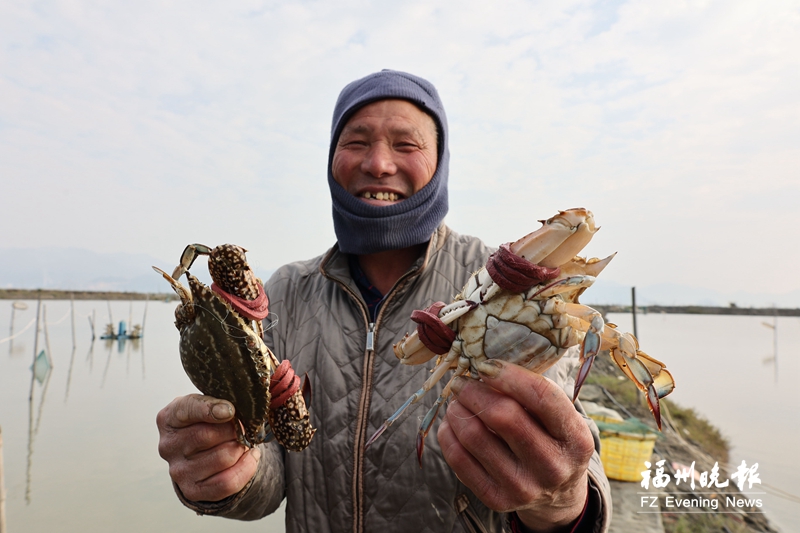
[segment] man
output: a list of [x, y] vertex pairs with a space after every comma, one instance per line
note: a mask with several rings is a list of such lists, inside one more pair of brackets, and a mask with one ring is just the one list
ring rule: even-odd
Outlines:
[[443, 388], [442, 381], [365, 452], [366, 439], [427, 379], [428, 365], [402, 366], [393, 354], [392, 344], [414, 327], [409, 314], [439, 300], [450, 301], [472, 272], [483, 266], [491, 250], [475, 238], [458, 235], [441, 223], [447, 211], [448, 135], [446, 116], [435, 87], [414, 75], [383, 70], [352, 83], [343, 89], [334, 111], [328, 169], [337, 244], [321, 257], [281, 267], [266, 284], [271, 311], [280, 318], [264, 339], [280, 358], [288, 358], [299, 374], [309, 372], [314, 396], [310, 409], [317, 432], [309, 448], [299, 453], [286, 452], [275, 442], [249, 450], [237, 443], [230, 403], [195, 395], [176, 399], [159, 413], [160, 453], [170, 463], [170, 473], [182, 502], [198, 512], [252, 520], [273, 512], [286, 496], [287, 531], [574, 531], [603, 531], [610, 518], [610, 499], [589, 426], [557, 383], [514, 365], [491, 362], [480, 367], [482, 381], [459, 378], [453, 386], [456, 400], [450, 403], [435, 439], [429, 436], [421, 470], [416, 464], [415, 441], [419, 418], [425, 414]]

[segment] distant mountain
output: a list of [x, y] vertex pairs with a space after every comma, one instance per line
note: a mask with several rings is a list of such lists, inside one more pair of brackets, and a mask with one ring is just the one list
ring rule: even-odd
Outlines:
[[[151, 265], [162, 266], [173, 266], [174, 262], [143, 254], [121, 253], [99, 253], [83, 249], [71, 248], [51, 248], [43, 249], [8, 248], [0, 250], [0, 288], [125, 291], [150, 292], [169, 292], [169, 286], [152, 270]], [[769, 307], [775, 305], [779, 307], [800, 308], [800, 290], [779, 294], [758, 294], [741, 291], [726, 293], [695, 287], [665, 283], [637, 287], [637, 302], [638, 306], [657, 305], [693, 305], [726, 306], [733, 302], [740, 307]], [[631, 300], [631, 287], [599, 278], [580, 300], [586, 304], [629, 305]], [[204, 282], [211, 283], [204, 267], [192, 271]], [[265, 280], [271, 275], [273, 270], [256, 270], [256, 275]]]
[[[168, 270], [174, 265], [174, 261], [169, 261], [144, 254], [122, 253], [99, 253], [88, 250], [75, 248], [8, 248], [0, 250], [0, 288], [10, 288], [115, 291], [156, 292], [170, 292], [169, 286], [150, 266], [155, 265]], [[207, 271], [203, 268], [192, 272], [206, 283], [211, 283]], [[272, 272], [256, 271], [256, 275], [265, 280]]]

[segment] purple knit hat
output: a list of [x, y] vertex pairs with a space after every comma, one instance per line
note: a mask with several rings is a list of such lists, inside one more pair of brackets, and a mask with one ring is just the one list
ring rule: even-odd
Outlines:
[[[333, 115], [328, 165], [328, 179], [333, 205], [333, 219], [339, 247], [342, 252], [360, 255], [395, 249], [400, 249], [427, 242], [448, 211], [448, 192], [447, 188], [449, 168], [448, 129], [444, 108], [435, 87], [428, 81], [408, 73], [390, 70], [382, 70], [348, 84], [339, 95]], [[340, 133], [348, 121], [358, 109], [375, 101], [396, 98], [412, 102], [434, 119], [438, 132], [438, 161], [437, 168], [430, 182], [415, 194], [399, 203], [387, 206], [374, 206], [361, 201], [350, 194], [334, 180], [331, 170], [333, 157]]]

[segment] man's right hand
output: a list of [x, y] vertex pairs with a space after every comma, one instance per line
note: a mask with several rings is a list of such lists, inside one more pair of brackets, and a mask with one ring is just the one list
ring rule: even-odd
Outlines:
[[258, 447], [249, 449], [238, 442], [234, 416], [234, 409], [231, 403], [208, 396], [194, 394], [177, 398], [158, 413], [156, 420], [159, 432], [159, 455], [169, 463], [169, 474], [186, 498], [193, 501], [218, 501], [241, 491], [255, 474], [261, 453]]

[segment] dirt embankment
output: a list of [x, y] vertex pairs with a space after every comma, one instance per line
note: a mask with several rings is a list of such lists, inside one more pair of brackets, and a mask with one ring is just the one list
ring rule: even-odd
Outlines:
[[[710, 472], [717, 463], [721, 471], [721, 479], [730, 479], [730, 475], [734, 470], [733, 465], [728, 465], [730, 444], [716, 427], [693, 409], [680, 406], [667, 399], [661, 399], [663, 431], [659, 433], [651, 463], [652, 465], [664, 458], [666, 471], [673, 478], [676, 473], [672, 465], [676, 462], [685, 465], [694, 464], [697, 472]], [[715, 531], [735, 533], [777, 533], [760, 508], [724, 508], [726, 497], [737, 498], [742, 495], [733, 482], [722, 488], [709, 489], [705, 492], [686, 491], [674, 481], [661, 491], [661, 497], [671, 496], [676, 499], [693, 499], [717, 500], [719, 509], [727, 512], [675, 512], [675, 509], [661, 508], [661, 516], [665, 533], [695, 533]], [[644, 400], [644, 396], [608, 357], [597, 357], [580, 398], [593, 401], [603, 406], [617, 411], [625, 417], [634, 416], [655, 430], [655, 423]], [[644, 518], [646, 514], [634, 515]]]

